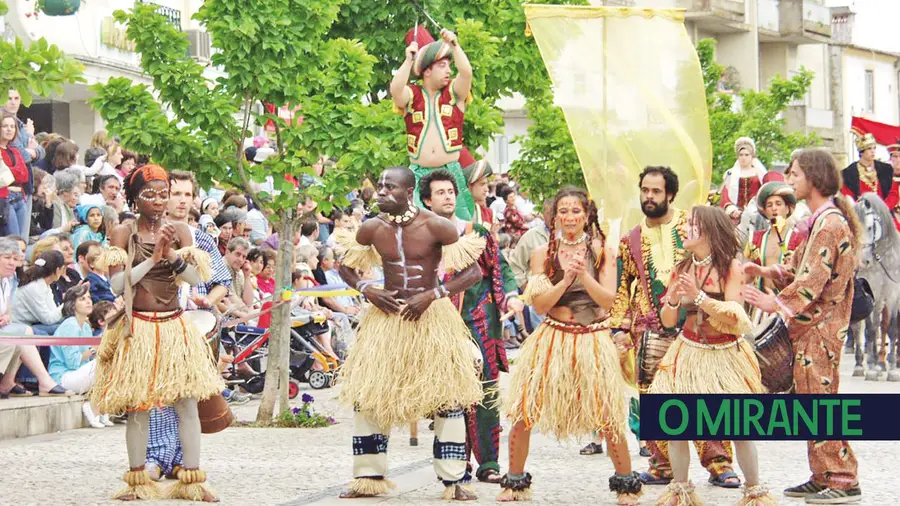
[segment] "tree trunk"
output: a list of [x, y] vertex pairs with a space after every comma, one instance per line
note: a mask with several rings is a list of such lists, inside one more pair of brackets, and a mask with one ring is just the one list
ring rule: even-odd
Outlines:
[[[279, 399], [279, 412], [289, 408], [288, 389], [290, 366], [290, 304], [286, 302], [272, 311], [265, 384], [257, 416], [257, 423], [265, 423], [271, 421], [275, 413], [275, 400]], [[294, 264], [294, 210], [290, 209], [281, 214], [278, 230], [279, 248], [276, 262], [274, 303], [281, 301], [281, 292], [286, 288], [291, 289], [291, 276]]]

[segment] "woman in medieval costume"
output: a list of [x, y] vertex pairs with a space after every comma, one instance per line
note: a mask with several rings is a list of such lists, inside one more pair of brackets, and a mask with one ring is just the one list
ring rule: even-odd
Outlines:
[[509, 442], [509, 471], [501, 481], [502, 492], [498, 498], [500, 502], [530, 500], [531, 475], [524, 471], [531, 430], [536, 428], [561, 440], [599, 432], [607, 441], [616, 472], [610, 479], [610, 489], [616, 493], [620, 505], [637, 505], [642, 485], [637, 473], [632, 472], [625, 434], [627, 415], [624, 395], [626, 384], [621, 372], [620, 354], [610, 335], [607, 314], [614, 301], [616, 289], [615, 253], [606, 247], [605, 238], [597, 222], [597, 209], [584, 190], [568, 187], [559, 191], [553, 200], [549, 244], [537, 249], [531, 257], [531, 275], [523, 298], [539, 312], [548, 316], [524, 344], [512, 377], [507, 412], [514, 423]]
[[205, 484], [205, 473], [199, 469], [200, 438], [201, 430], [197, 402], [221, 393], [225, 385], [215, 367], [210, 348], [191, 322], [184, 318], [178, 299], [178, 290], [182, 282], [195, 286], [210, 277], [209, 257], [206, 253], [193, 247], [181, 247], [192, 244], [191, 230], [185, 225], [164, 220], [169, 194], [168, 174], [161, 166], [148, 165], [134, 170], [125, 180], [127, 203], [141, 214], [134, 223], [119, 226], [113, 230], [106, 262], [109, 266], [113, 292], [124, 293], [125, 309], [110, 322], [99, 349], [95, 383], [90, 394], [90, 402], [101, 412], [118, 414], [128, 412], [126, 436], [130, 470], [122, 477], [128, 486], [114, 496], [121, 500], [152, 499], [163, 495], [145, 469], [150, 409], [161, 406], [174, 406], [180, 418], [180, 434], [184, 455], [184, 467], [178, 471], [178, 480], [165, 494], [168, 498], [216, 502], [216, 495]]
[[745, 209], [754, 207], [757, 194], [761, 186], [770, 179], [766, 177], [768, 173], [766, 168], [756, 157], [756, 148], [755, 143], [750, 137], [740, 137], [735, 143], [735, 150], [737, 159], [733, 167], [725, 172], [723, 176], [720, 205], [735, 225], [741, 221], [741, 215]]
[[[766, 393], [757, 360], [752, 347], [741, 336], [750, 330], [750, 321], [742, 305], [743, 268], [738, 258], [740, 245], [732, 225], [724, 212], [716, 207], [696, 206], [693, 210], [685, 247], [690, 253], [677, 266], [668, 287], [660, 314], [663, 325], [672, 329], [683, 321], [682, 332], [663, 357], [649, 392], [664, 394], [751, 394]], [[692, 484], [688, 479], [690, 452], [688, 441], [669, 441], [669, 452], [674, 478], [658, 501], [657, 506], [687, 506], [700, 503]], [[756, 449], [753, 441], [734, 441], [738, 460], [745, 475], [744, 495], [738, 506], [766, 506], [776, 504], [773, 496], [760, 485]]]

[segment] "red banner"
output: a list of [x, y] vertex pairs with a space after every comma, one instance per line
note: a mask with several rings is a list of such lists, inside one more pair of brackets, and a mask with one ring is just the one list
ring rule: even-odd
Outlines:
[[851, 132], [859, 136], [871, 133], [874, 137], [877, 143], [884, 146], [888, 146], [900, 143], [900, 126], [889, 125], [858, 117], [853, 117], [851, 123]]

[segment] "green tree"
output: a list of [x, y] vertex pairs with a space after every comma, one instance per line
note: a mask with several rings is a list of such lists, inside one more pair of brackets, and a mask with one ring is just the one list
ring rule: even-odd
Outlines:
[[[204, 67], [187, 56], [188, 44], [182, 33], [155, 12], [156, 6], [137, 4], [131, 12], [115, 11], [116, 20], [128, 24], [127, 36], [136, 43], [144, 72], [152, 78], [157, 99], [148, 88], [121, 77], [91, 88], [97, 94], [89, 101], [123, 142], [134, 150], [151, 155], [154, 161], [167, 167], [191, 170], [204, 185], [214, 180], [247, 191], [266, 209], [280, 236], [275, 282], [280, 291], [290, 289], [293, 264], [293, 243], [298, 205], [311, 196], [323, 207], [346, 204], [346, 189], [363, 178], [369, 169], [403, 161], [402, 122], [388, 110], [389, 102], [366, 102], [377, 61], [358, 40], [329, 36], [330, 30], [346, 0], [259, 0], [251, 3], [234, 0], [207, 0], [194, 18], [206, 27], [216, 49], [211, 61], [226, 73], [212, 83], [203, 75]], [[282, 409], [286, 408], [289, 365], [289, 304], [282, 304], [273, 311], [268, 378], [256, 420], [266, 423], [272, 419], [277, 395]], [[252, 167], [244, 161], [243, 146], [251, 121], [260, 126], [270, 119], [275, 123], [278, 155]], [[325, 174], [322, 186], [302, 186], [299, 192], [283, 176], [313, 174], [312, 166], [321, 152], [340, 155], [336, 169]], [[300, 104], [304, 121], [288, 124], [276, 115], [260, 113], [263, 104]], [[273, 195], [259, 192], [257, 185], [272, 175], [277, 192]], [[166, 109], [175, 116], [168, 119]]]
[[[0, 39], [0, 89], [4, 101], [9, 90], [17, 90], [21, 96], [24, 105], [31, 105], [34, 95], [46, 97], [55, 93], [62, 94], [64, 85], [85, 81], [82, 75], [83, 65], [66, 56], [56, 45], [48, 44], [45, 38], [41, 38], [26, 47], [22, 40], [18, 37], [12, 42]], [[8, 5], [0, 0], [0, 17], [8, 13]]]
[[768, 89], [759, 91], [748, 89], [740, 92], [741, 107], [736, 109], [734, 95], [719, 91], [719, 83], [725, 68], [715, 61], [716, 40], [712, 39], [701, 39], [696, 46], [703, 73], [708, 105], [713, 152], [713, 182], [719, 183], [725, 171], [733, 166], [736, 160], [733, 143], [740, 137], [746, 136], [754, 139], [757, 149], [757, 156], [764, 165], [768, 166], [777, 161], [787, 161], [794, 149], [819, 145], [819, 139], [814, 133], [806, 135], [800, 132], [788, 132], [784, 121], [780, 116], [792, 102], [803, 98], [808, 92], [815, 74], [804, 68], [789, 80], [777, 75], [769, 83]]

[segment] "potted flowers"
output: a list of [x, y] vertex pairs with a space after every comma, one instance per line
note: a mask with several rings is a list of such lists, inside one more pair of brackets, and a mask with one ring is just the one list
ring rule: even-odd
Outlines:
[[43, 13], [49, 16], [67, 16], [74, 15], [80, 8], [82, 0], [35, 0], [34, 14]]

